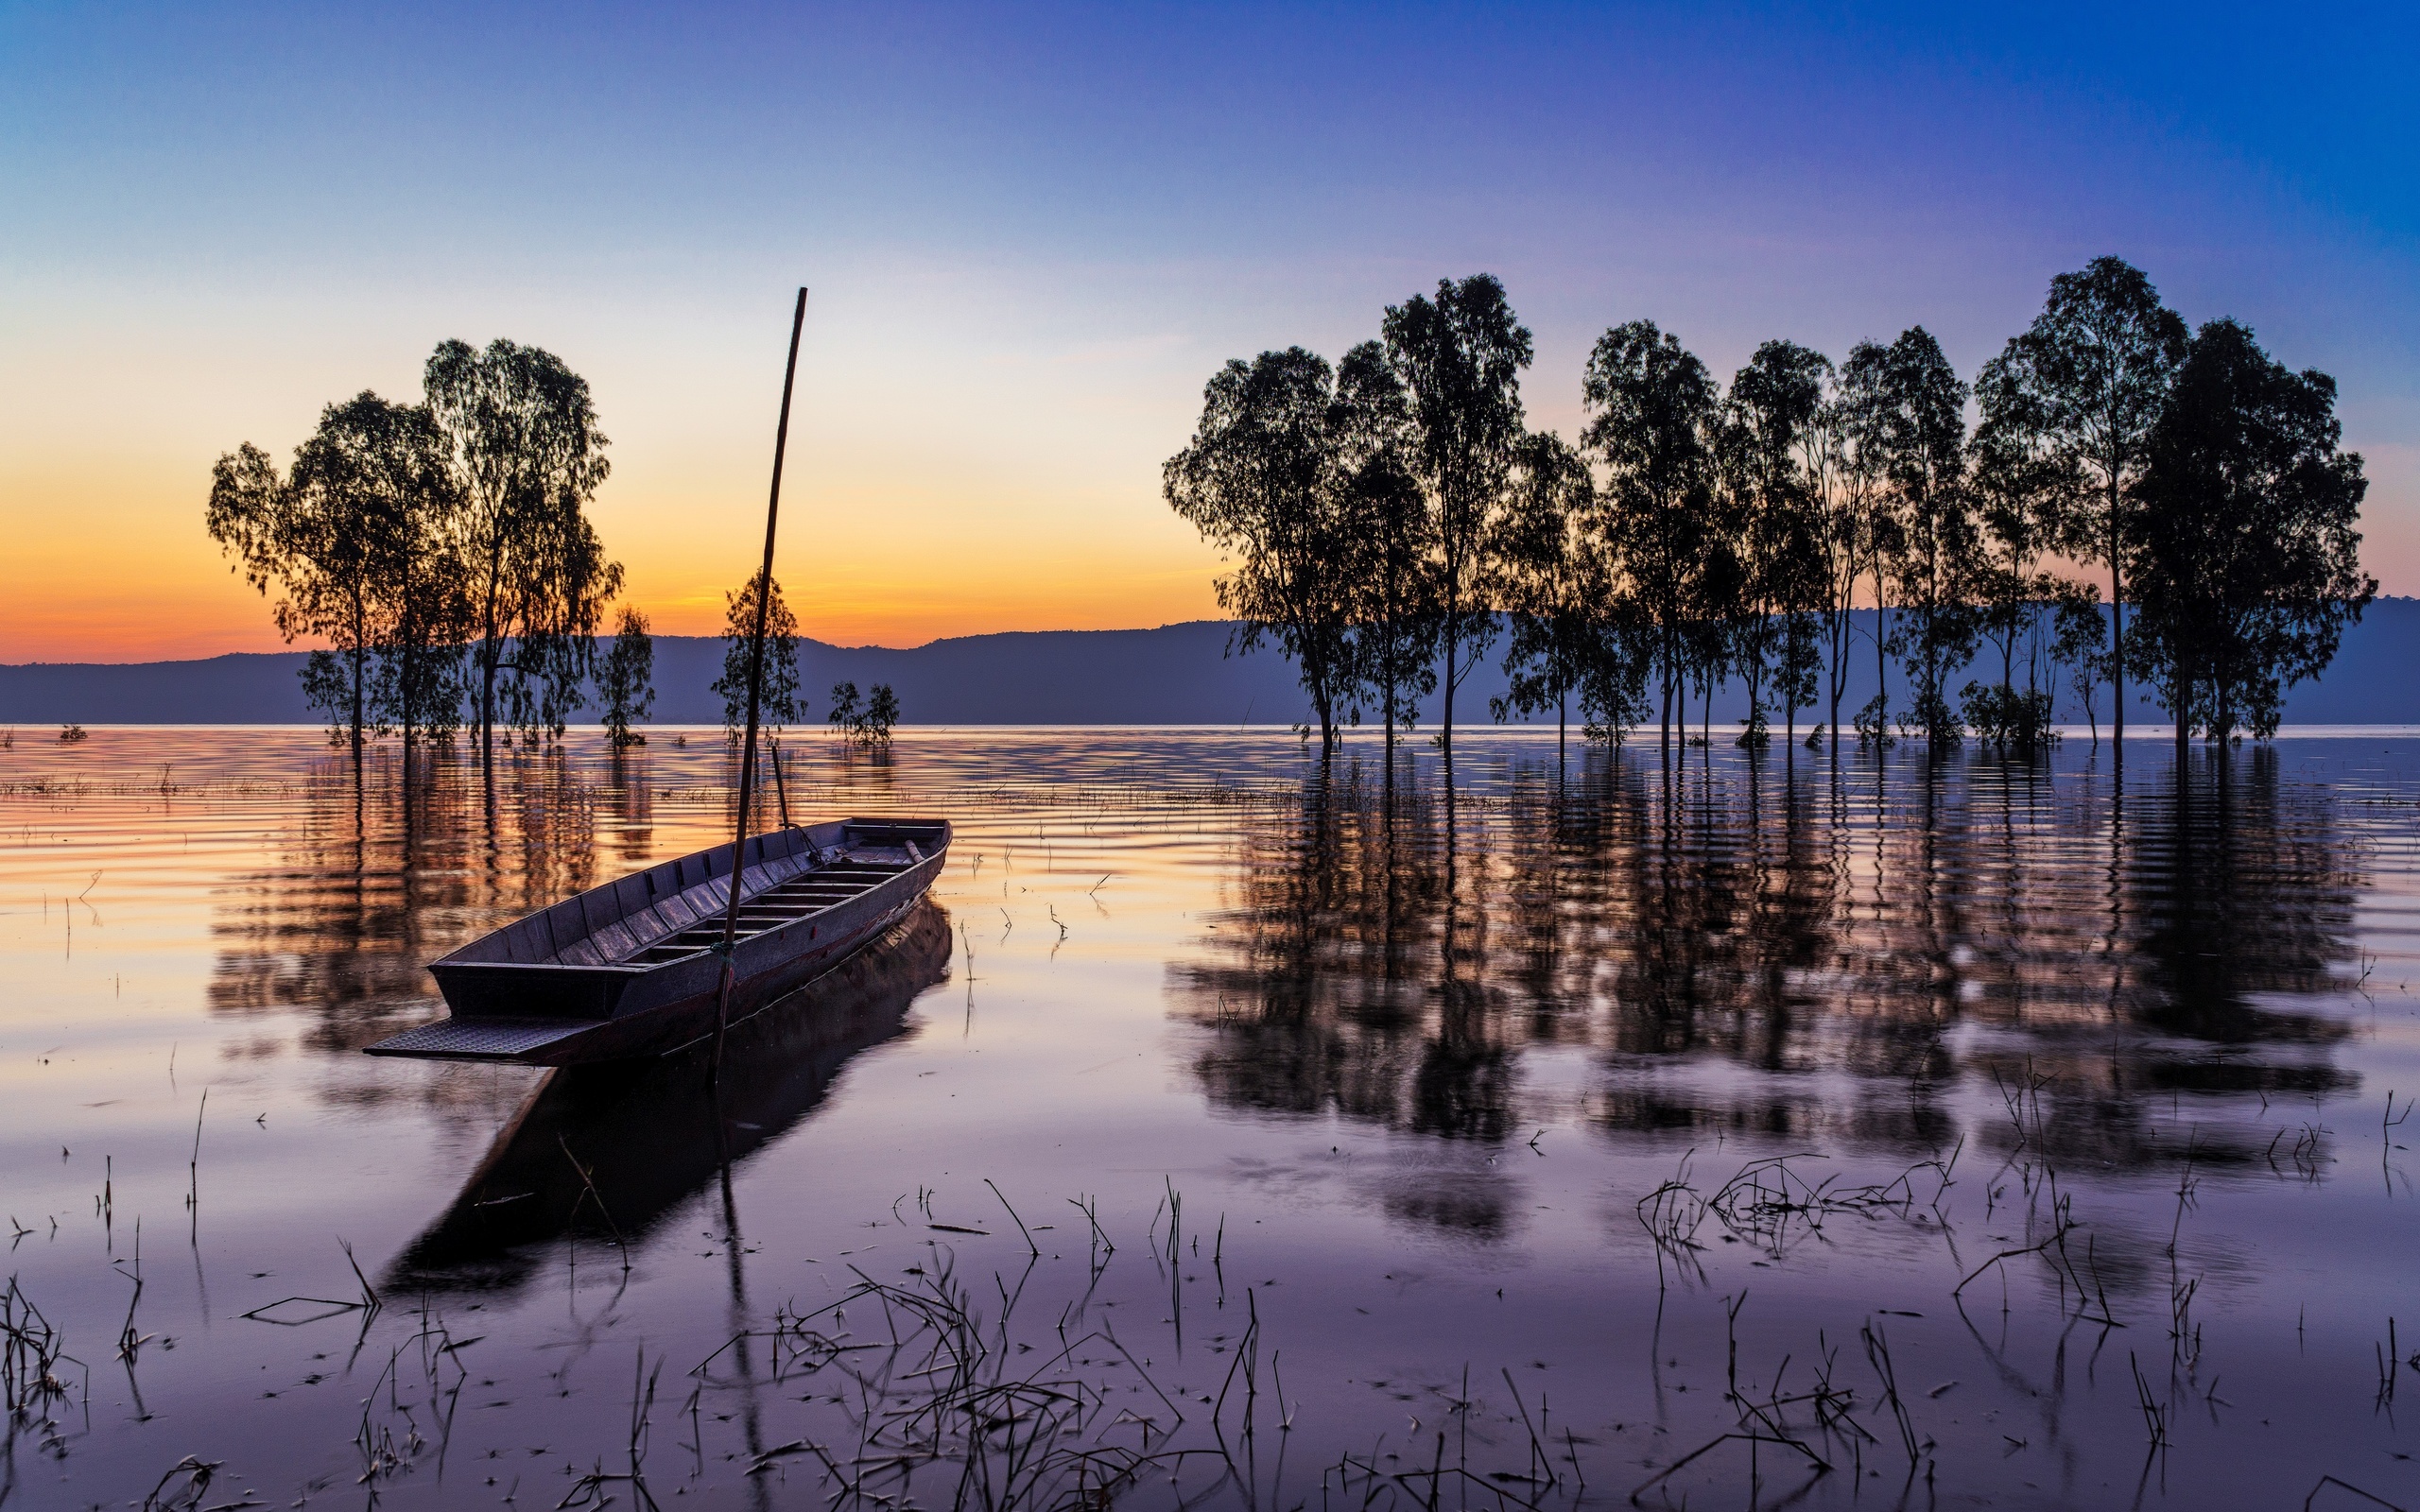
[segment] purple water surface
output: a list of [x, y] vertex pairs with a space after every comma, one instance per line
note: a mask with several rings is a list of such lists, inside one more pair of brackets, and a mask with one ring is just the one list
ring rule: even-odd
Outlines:
[[2420, 1087], [2420, 731], [2302, 733], [2219, 758], [2071, 739], [2038, 764], [1962, 753], [1557, 749], [1551, 733], [1462, 734], [1451, 791], [1426, 740], [1387, 765], [1363, 735], [1323, 771], [1293, 739], [1254, 730], [908, 730], [878, 756], [814, 736], [785, 741], [785, 799], [794, 815], [945, 814], [959, 837], [931, 905], [891, 943], [739, 1037], [719, 1087], [692, 1063], [576, 1074], [372, 1059], [358, 1048], [442, 1011], [424, 962], [560, 896], [729, 836], [733, 763], [712, 731], [668, 732], [617, 763], [592, 733], [477, 764], [441, 752], [405, 798], [390, 742], [361, 771], [307, 730], [98, 730], [75, 746], [21, 729], [0, 761], [0, 1203], [15, 1327], [56, 1329], [65, 1354], [7, 1426], [0, 1506], [125, 1506], [201, 1488], [181, 1505], [1100, 1505], [1396, 1506], [1742, 1505], [2297, 1505], [2323, 1479], [2420, 1505], [2420, 1332], [2413, 1135], [2387, 1115]]

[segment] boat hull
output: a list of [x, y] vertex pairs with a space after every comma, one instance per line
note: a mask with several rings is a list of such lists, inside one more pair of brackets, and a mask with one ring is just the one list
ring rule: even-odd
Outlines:
[[[906, 917], [926, 892], [946, 858], [947, 824], [917, 820], [851, 820], [809, 830], [752, 838], [752, 864], [742, 870], [741, 915], [752, 922], [731, 952], [731, 985], [726, 999], [722, 954], [683, 942], [718, 935], [717, 908], [728, 899], [728, 846], [717, 878], [711, 850], [607, 885], [475, 942], [431, 965], [452, 1016], [368, 1047], [372, 1055], [558, 1066], [653, 1057], [674, 1053], [750, 1016], [841, 964]], [[624, 958], [597, 960], [525, 959], [534, 928], [560, 915], [587, 920], [580, 941], [608, 940]], [[785, 919], [781, 905], [762, 901], [806, 893], [820, 899], [863, 880], [871, 841], [906, 836], [924, 839], [931, 850], [900, 839], [907, 864], [854, 892]], [[667, 891], [693, 864], [710, 874], [679, 892]], [[660, 930], [670, 919], [683, 927], [648, 945], [640, 918]], [[655, 893], [631, 886], [634, 881], [665, 894], [641, 914], [631, 902]], [[805, 852], [840, 858], [787, 869], [804, 846]], [[553, 954], [596, 955], [575, 943]]]

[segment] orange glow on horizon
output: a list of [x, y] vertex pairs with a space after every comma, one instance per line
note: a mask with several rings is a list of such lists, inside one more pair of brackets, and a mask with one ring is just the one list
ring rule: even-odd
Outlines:
[[[897, 466], [903, 438], [831, 422], [808, 431], [786, 497], [777, 572], [804, 634], [833, 644], [910, 647], [942, 638], [1016, 630], [1137, 628], [1219, 616], [1212, 583], [1222, 563], [1158, 497], [1157, 457], [1183, 441], [1184, 417], [1177, 413], [1146, 423], [1121, 422], [1013, 469], [996, 466], [996, 454], [920, 455], [913, 470]], [[234, 574], [202, 526], [210, 460], [252, 428], [227, 414], [179, 415], [183, 432], [130, 451], [62, 415], [64, 434], [29, 429], [49, 450], [0, 452], [0, 539], [7, 542], [0, 590], [0, 662], [160, 661], [284, 650], [268, 601]], [[592, 511], [608, 549], [626, 566], [626, 601], [647, 611], [658, 634], [719, 635], [725, 593], [752, 570], [763, 529], [760, 446], [741, 436], [716, 446], [691, 434], [654, 437], [634, 424], [616, 442], [615, 469]], [[2420, 449], [2390, 444], [2370, 449], [2363, 559], [2387, 594], [2420, 589], [2420, 541], [2409, 502], [2420, 490]], [[292, 438], [251, 431], [283, 459]], [[308, 406], [289, 404], [288, 422], [308, 422]]]
[[[804, 635], [834, 644], [908, 647], [943, 638], [998, 631], [1143, 627], [1218, 615], [1211, 581], [1219, 560], [1154, 499], [1072, 548], [1003, 524], [1015, 516], [927, 502], [915, 508], [862, 498], [788, 501], [776, 571]], [[0, 601], [0, 662], [145, 662], [287, 650], [271, 619], [271, 603], [238, 576], [201, 526], [207, 476], [130, 489], [105, 507], [65, 483], [0, 477], [9, 502], [9, 587]], [[610, 483], [596, 510], [600, 533], [627, 571], [624, 602], [642, 609], [659, 635], [720, 635], [726, 590], [745, 577], [762, 519], [746, 507], [634, 500]], [[882, 523], [914, 518], [910, 532]], [[709, 532], [672, 524], [713, 522]]]

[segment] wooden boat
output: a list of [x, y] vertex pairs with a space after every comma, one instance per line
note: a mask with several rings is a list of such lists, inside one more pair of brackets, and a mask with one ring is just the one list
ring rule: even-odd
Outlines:
[[[718, 951], [729, 902], [733, 845], [723, 844], [626, 876], [530, 915], [430, 964], [451, 1016], [366, 1047], [372, 1055], [561, 1066], [670, 1054], [715, 1034], [724, 969]], [[945, 859], [951, 826], [938, 818], [850, 818], [754, 835], [746, 842], [728, 1016], [737, 1022], [839, 964], [899, 920], [924, 897]]]

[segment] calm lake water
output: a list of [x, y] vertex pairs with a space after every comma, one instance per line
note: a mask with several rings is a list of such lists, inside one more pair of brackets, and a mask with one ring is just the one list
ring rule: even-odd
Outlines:
[[2271, 1506], [2420, 1503], [2420, 1198], [2403, 1108], [2420, 1075], [2420, 731], [2298, 736], [2177, 771], [2165, 742], [2068, 743], [2040, 765], [1958, 755], [1595, 751], [1559, 770], [1551, 735], [1468, 734], [1450, 802], [1425, 747], [1389, 782], [1374, 746], [1355, 744], [1323, 779], [1288, 736], [1159, 730], [906, 731], [886, 759], [797, 740], [786, 784], [793, 812], [944, 814], [959, 836], [931, 904], [873, 955], [736, 1036], [718, 1089], [695, 1060], [585, 1075], [372, 1059], [359, 1047], [441, 1012], [425, 962], [536, 905], [729, 834], [731, 762], [710, 733], [611, 761], [593, 735], [501, 759], [494, 785], [441, 756], [406, 807], [389, 747], [361, 775], [307, 730], [100, 730], [72, 747], [23, 730], [0, 755], [0, 1217], [10, 1219], [6, 1507], [1101, 1505], [1427, 1506]]

